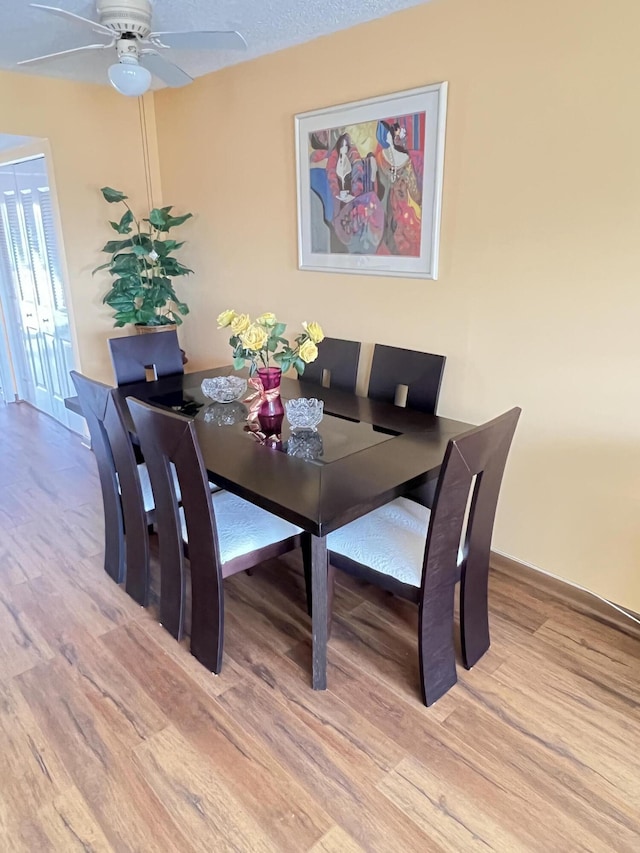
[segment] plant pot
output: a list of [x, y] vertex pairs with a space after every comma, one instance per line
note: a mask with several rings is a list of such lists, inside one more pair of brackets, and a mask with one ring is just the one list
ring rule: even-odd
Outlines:
[[[177, 329], [177, 324], [172, 324], [158, 325], [152, 326], [140, 324], [135, 324], [135, 329], [137, 334], [144, 334], [168, 331]], [[188, 364], [188, 359], [184, 351], [181, 347], [180, 351], [182, 355], [182, 360], [183, 364]]]
[[135, 324], [135, 329], [137, 334], [143, 334], [161, 332], [165, 331], [176, 330], [177, 328], [176, 324], [155, 325], [151, 325]]

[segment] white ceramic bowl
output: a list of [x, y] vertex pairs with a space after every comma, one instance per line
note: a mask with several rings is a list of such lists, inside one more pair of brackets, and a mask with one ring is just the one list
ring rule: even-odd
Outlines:
[[216, 377], [206, 378], [202, 381], [201, 386], [203, 394], [218, 403], [230, 403], [240, 398], [245, 392], [247, 388], [247, 380], [241, 377], [232, 375]]

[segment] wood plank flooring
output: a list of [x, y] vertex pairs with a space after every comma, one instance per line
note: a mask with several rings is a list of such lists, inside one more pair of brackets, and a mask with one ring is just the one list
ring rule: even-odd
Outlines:
[[415, 607], [371, 588], [342, 579], [337, 589], [326, 693], [311, 691], [309, 629], [299, 554], [288, 555], [226, 582], [226, 642], [223, 674], [213, 677], [157, 624], [154, 608], [140, 609], [102, 570], [102, 511], [94, 458], [77, 437], [25, 405], [0, 406], [0, 746], [0, 851], [161, 851], [309, 851], [339, 853], [362, 851], [640, 851], [640, 640], [631, 628], [622, 632], [569, 605], [532, 584], [496, 571], [491, 580], [492, 649], [470, 673], [459, 667], [459, 683], [430, 710], [419, 701]]

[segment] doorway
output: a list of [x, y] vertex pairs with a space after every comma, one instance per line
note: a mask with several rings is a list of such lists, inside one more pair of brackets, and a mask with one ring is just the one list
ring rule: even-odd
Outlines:
[[7, 387], [8, 377], [3, 382], [5, 400], [24, 400], [75, 431], [82, 432], [83, 421], [64, 407], [64, 398], [74, 395], [70, 385], [69, 371], [74, 368], [74, 358], [57, 227], [57, 212], [52, 194], [45, 155], [40, 154], [9, 162], [0, 163], [0, 296], [13, 384], [12, 390]]

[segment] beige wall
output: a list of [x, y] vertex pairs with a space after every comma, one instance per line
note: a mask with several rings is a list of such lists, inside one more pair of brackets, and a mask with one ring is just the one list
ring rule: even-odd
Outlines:
[[[634, 0], [547, 0], [524, 4], [503, 0], [435, 0], [427, 5], [200, 79], [186, 90], [162, 92], [155, 96], [164, 199], [199, 214], [186, 231], [185, 259], [197, 272], [184, 293], [194, 312], [183, 334], [194, 368], [229, 360], [225, 335], [215, 330], [215, 315], [226, 306], [255, 313], [271, 309], [295, 325], [303, 319], [318, 319], [329, 334], [444, 353], [448, 358], [439, 412], [475, 423], [518, 403], [524, 411], [508, 469], [493, 543], [497, 549], [640, 611], [639, 457], [640, 413], [638, 340], [640, 199], [640, 121], [636, 107], [640, 62], [636, 41], [640, 25], [640, 8]], [[296, 208], [293, 119], [294, 113], [448, 79], [449, 85], [440, 275], [438, 282], [297, 271]]]
[[[75, 322], [78, 366], [90, 376], [111, 382], [112, 376], [105, 341], [114, 332], [109, 309], [100, 302], [108, 287], [109, 276], [91, 278], [91, 270], [102, 261], [98, 251], [110, 237], [107, 219], [114, 218], [114, 210], [104, 202], [99, 192], [100, 186], [109, 185], [122, 189], [141, 205], [147, 205], [147, 183], [144, 164], [138, 100], [125, 98], [106, 87], [0, 72], [0, 132], [46, 138], [49, 143], [52, 169], [58, 198], [67, 265], [70, 302]], [[155, 138], [150, 148], [153, 162]], [[153, 100], [148, 106], [152, 120]], [[152, 163], [152, 177], [157, 164]]]

